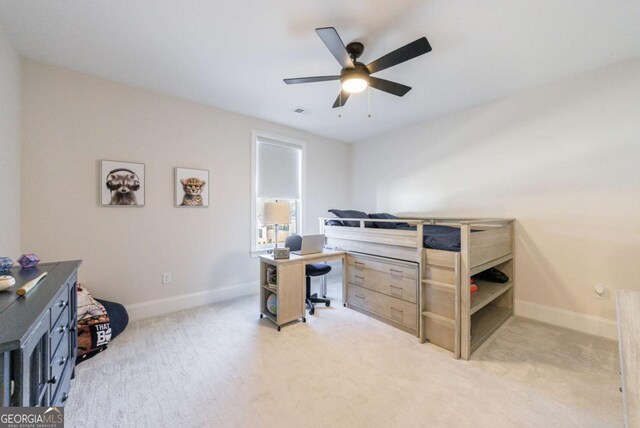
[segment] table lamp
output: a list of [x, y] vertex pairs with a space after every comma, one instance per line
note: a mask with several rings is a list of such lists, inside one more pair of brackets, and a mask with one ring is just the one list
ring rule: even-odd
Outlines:
[[278, 257], [277, 242], [278, 225], [285, 224], [290, 224], [291, 220], [290, 215], [290, 204], [286, 202], [266, 202], [264, 205], [263, 219], [262, 220], [265, 225], [274, 224], [275, 228], [275, 239], [274, 258], [288, 258], [288, 256]]

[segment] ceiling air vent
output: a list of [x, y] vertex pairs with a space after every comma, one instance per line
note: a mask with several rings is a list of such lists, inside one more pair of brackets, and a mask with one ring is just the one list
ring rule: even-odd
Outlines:
[[294, 113], [304, 115], [309, 115], [313, 113], [313, 111], [300, 106], [297, 106], [293, 111]]

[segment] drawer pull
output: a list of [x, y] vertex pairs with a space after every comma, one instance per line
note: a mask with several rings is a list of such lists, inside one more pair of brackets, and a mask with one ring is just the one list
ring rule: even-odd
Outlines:
[[358, 282], [363, 283], [365, 282], [365, 278], [361, 276], [357, 275], [355, 275], [355, 278], [356, 282], [355, 280], [356, 284]]
[[68, 393], [64, 392], [66, 393], [63, 393], [61, 401], [64, 402], [67, 400], [69, 396]]
[[49, 384], [56, 384], [57, 382], [57, 378], [58, 377], [54, 376], [46, 382]]
[[[404, 313], [403, 315], [403, 310], [398, 309], [393, 307], [390, 307], [391, 311], [391, 317], [394, 318], [398, 319], [402, 321], [403, 319]], [[394, 311], [400, 313], [400, 315], [395, 314], [395, 317], [394, 315]]]
[[59, 361], [59, 365], [64, 365], [67, 361], [67, 357], [61, 357]]
[[355, 297], [359, 298], [364, 300], [365, 298], [366, 297], [356, 294], [355, 293]]
[[395, 291], [395, 293], [400, 295], [401, 297], [404, 289], [401, 287], [395, 286], [391, 284], [390, 285], [392, 295], [394, 293], [394, 289], [399, 290], [399, 292], [397, 291]]
[[403, 271], [394, 269], [390, 269], [390, 275], [402, 278], [403, 276]]
[[66, 306], [67, 302], [68, 301], [62, 300], [61, 299], [58, 305], [60, 308], [64, 308]]
[[354, 261], [354, 267], [359, 270], [363, 270], [365, 268], [365, 264], [361, 262], [356, 261], [355, 263]]
[[61, 334], [66, 333], [64, 332], [68, 330], [68, 326], [65, 325], [61, 325], [58, 330], [59, 333]]

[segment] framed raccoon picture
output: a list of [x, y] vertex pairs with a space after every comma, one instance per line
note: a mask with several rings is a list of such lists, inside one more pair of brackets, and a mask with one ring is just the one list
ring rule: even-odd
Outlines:
[[99, 180], [100, 190], [100, 206], [117, 206], [140, 207], [145, 206], [145, 165], [141, 163], [126, 162], [107, 160], [100, 160], [100, 176]]
[[209, 171], [205, 170], [177, 167], [175, 170], [175, 207], [209, 207]]

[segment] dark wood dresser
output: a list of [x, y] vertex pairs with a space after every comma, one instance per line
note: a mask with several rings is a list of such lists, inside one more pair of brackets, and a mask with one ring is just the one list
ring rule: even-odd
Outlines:
[[[63, 406], [68, 397], [70, 382], [74, 374], [77, 345], [77, 295], [75, 289], [77, 282], [77, 271], [82, 261], [67, 261], [55, 263], [43, 263], [35, 268], [27, 269], [13, 268], [10, 274], [16, 278], [16, 284], [8, 290], [0, 292], [0, 405], [5, 406]], [[17, 288], [44, 272], [48, 272], [47, 276], [25, 296], [19, 297], [16, 293]]]

